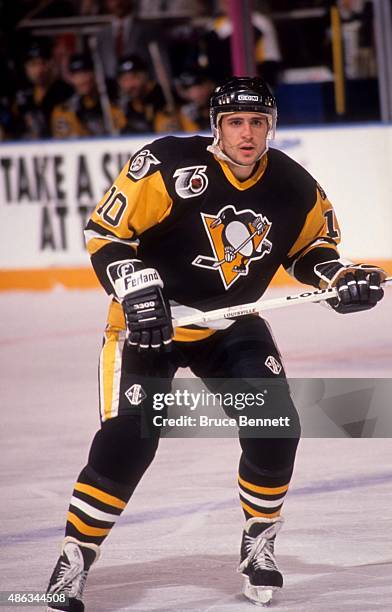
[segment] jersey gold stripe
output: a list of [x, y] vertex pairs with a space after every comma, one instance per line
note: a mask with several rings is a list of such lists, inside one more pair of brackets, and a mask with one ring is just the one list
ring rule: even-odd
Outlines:
[[[137, 239], [122, 239], [113, 235], [108, 233], [109, 230], [101, 228], [98, 224], [89, 223], [86, 229], [84, 231], [84, 235], [86, 246], [90, 256], [96, 253], [104, 246], [111, 243], [123, 244], [132, 248], [135, 252], [141, 242]], [[98, 230], [90, 228], [93, 224]]]
[[[325, 216], [328, 210], [332, 210], [332, 206], [328, 200], [329, 199], [322, 199], [318, 191], [317, 194], [317, 198], [313, 207], [308, 214], [299, 236], [289, 252], [287, 257], [291, 258], [294, 257], [305, 248], [317, 239], [325, 238], [329, 237], [329, 232], [327, 220]], [[334, 240], [337, 245], [340, 241], [340, 232], [337, 223], [335, 228], [337, 235]]]
[[209, 328], [203, 329], [191, 329], [187, 328], [177, 327], [175, 329], [174, 340], [181, 342], [191, 342], [201, 340], [207, 338], [212, 335], [217, 331]]
[[116, 497], [106, 493], [90, 485], [85, 484], [77, 482], [75, 486], [75, 490], [85, 493], [107, 504], [120, 509], [124, 509], [126, 507], [126, 503], [120, 499]]
[[268, 155], [264, 155], [260, 162], [259, 167], [254, 175], [253, 175], [245, 181], [241, 181], [235, 177], [231, 170], [226, 162], [215, 157], [216, 160], [220, 165], [228, 181], [236, 188], [241, 191], [243, 191], [251, 187], [256, 184], [263, 175], [267, 166]]
[[243, 502], [241, 500], [241, 504], [244, 509], [247, 512], [253, 516], [257, 517], [272, 518], [276, 517], [280, 515], [280, 510], [277, 511], [272, 513], [265, 513], [256, 511], [252, 508]]
[[332, 249], [336, 250], [337, 255], [337, 259], [339, 256], [338, 251], [334, 244], [326, 242], [324, 243], [313, 244], [303, 251], [295, 262], [296, 264], [303, 257], [313, 249], [316, 248], [325, 248]]
[[112, 242], [110, 239], [98, 238], [93, 238], [88, 241], [87, 246], [87, 250], [90, 256], [94, 254], [100, 250], [100, 249], [106, 245], [111, 243]]
[[110, 528], [108, 529], [104, 529], [100, 528], [92, 527], [88, 525], [81, 520], [72, 512], [68, 512], [67, 520], [75, 526], [78, 531], [84, 535], [101, 537], [99, 536], [106, 536], [110, 532]]
[[255, 492], [264, 494], [269, 495], [274, 495], [286, 492], [289, 488], [289, 484], [284, 485], [279, 487], [264, 487], [255, 485], [244, 480], [239, 476], [238, 481], [241, 485], [250, 490]]

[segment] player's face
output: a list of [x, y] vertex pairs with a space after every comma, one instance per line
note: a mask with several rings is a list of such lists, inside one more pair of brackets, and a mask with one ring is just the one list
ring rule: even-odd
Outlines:
[[41, 58], [35, 58], [26, 62], [25, 67], [26, 73], [30, 81], [35, 85], [44, 85], [49, 78], [51, 70], [50, 62], [48, 60]]
[[121, 74], [118, 79], [119, 86], [123, 94], [133, 99], [134, 98], [142, 97], [145, 89], [148, 82], [148, 77], [146, 73], [141, 71], [134, 71]]
[[76, 91], [79, 95], [84, 96], [92, 95], [95, 91], [95, 80], [94, 73], [90, 71], [86, 71], [78, 71], [72, 74], [70, 78], [73, 85]]
[[205, 81], [205, 82], [193, 85], [187, 88], [182, 89], [181, 92], [182, 96], [187, 100], [194, 103], [198, 107], [203, 107], [207, 106], [213, 89], [214, 89], [214, 84], [210, 81]]
[[229, 156], [232, 160], [243, 165], [253, 166], [266, 147], [266, 140], [268, 132], [268, 122], [267, 117], [260, 113], [242, 112], [244, 113], [235, 113], [223, 116], [220, 122], [220, 147], [225, 154]]

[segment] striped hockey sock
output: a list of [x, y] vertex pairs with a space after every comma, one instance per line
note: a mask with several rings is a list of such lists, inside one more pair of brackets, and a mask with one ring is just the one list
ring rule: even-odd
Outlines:
[[131, 488], [99, 476], [91, 467], [87, 466], [82, 471], [75, 485], [68, 512], [65, 536], [71, 536], [80, 542], [91, 543], [100, 545], [106, 537], [126, 506], [132, 492]]
[[240, 502], [244, 511], [246, 519], [258, 517], [271, 518], [280, 516], [281, 509], [289, 486], [289, 482], [287, 482], [287, 478], [274, 478], [262, 476], [255, 473], [250, 478], [248, 473], [246, 478], [242, 477], [240, 472], [238, 479]]

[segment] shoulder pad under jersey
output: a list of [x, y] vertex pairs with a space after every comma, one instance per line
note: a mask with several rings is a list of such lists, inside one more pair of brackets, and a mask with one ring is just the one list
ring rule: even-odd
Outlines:
[[316, 181], [306, 169], [292, 158], [282, 151], [271, 147], [268, 153], [268, 161], [270, 169], [280, 182], [283, 180], [286, 186], [294, 191], [305, 195], [307, 192], [311, 198], [315, 197], [317, 184]]
[[211, 138], [199, 136], [182, 137], [172, 136], [167, 136], [158, 139], [146, 145], [131, 157], [127, 173], [127, 177], [135, 181], [139, 180], [157, 171], [163, 171], [171, 168], [175, 168], [185, 160], [194, 157], [199, 158], [207, 154], [206, 149], [211, 142]]

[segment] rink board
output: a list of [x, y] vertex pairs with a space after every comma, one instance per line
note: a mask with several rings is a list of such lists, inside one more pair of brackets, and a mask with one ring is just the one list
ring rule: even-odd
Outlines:
[[[0, 245], [0, 289], [47, 289], [59, 284], [66, 287], [91, 288], [97, 284], [90, 268], [83, 237], [83, 229], [91, 212], [131, 155], [155, 139], [156, 134], [133, 138], [81, 139], [71, 141], [0, 143], [0, 221], [2, 229], [2, 239]], [[343, 237], [340, 249], [343, 256], [358, 261], [383, 263], [391, 274], [392, 268], [392, 209], [390, 197], [392, 190], [392, 126], [374, 125], [345, 126], [336, 127], [280, 129], [274, 145], [298, 161], [319, 181], [336, 210]], [[274, 284], [280, 285], [290, 283], [288, 275], [282, 270], [274, 279]]]

